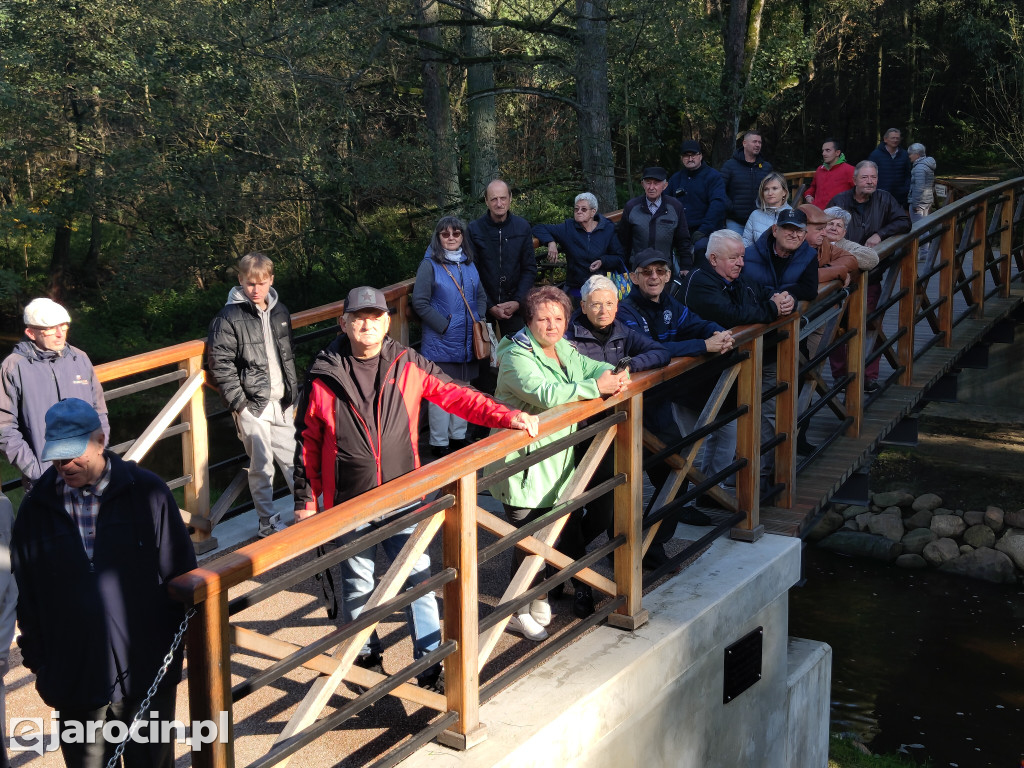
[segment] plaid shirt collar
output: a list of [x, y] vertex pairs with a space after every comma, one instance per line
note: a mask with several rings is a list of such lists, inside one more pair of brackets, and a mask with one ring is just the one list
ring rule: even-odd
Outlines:
[[98, 514], [103, 494], [109, 485], [111, 474], [111, 461], [105, 457], [105, 466], [96, 484], [78, 489], [69, 486], [58, 476], [57, 485], [63, 496], [65, 509], [78, 527], [87, 556], [91, 562], [93, 557]]

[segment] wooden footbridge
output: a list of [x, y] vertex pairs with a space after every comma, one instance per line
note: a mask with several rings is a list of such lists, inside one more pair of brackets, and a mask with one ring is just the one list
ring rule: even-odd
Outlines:
[[[488, 508], [482, 493], [506, 472], [488, 468], [530, 441], [522, 432], [501, 432], [271, 537], [208, 561], [171, 585], [176, 598], [197, 610], [188, 630], [188, 682], [192, 720], [214, 719], [257, 690], [305, 670], [304, 696], [270, 749], [248, 765], [275, 766], [386, 695], [433, 714], [374, 765], [392, 765], [433, 738], [466, 749], [487, 736], [478, 714], [481, 703], [601, 621], [630, 630], [646, 622], [643, 585], [673, 569], [719, 535], [752, 541], [767, 533], [799, 537], [842, 489], [845, 494], [878, 445], [930, 398], [936, 397], [959, 366], [976, 364], [986, 344], [1012, 339], [1013, 318], [1024, 296], [1024, 177], [985, 188], [945, 207], [879, 247], [882, 297], [875, 312], [866, 311], [867, 274], [861, 274], [845, 289], [838, 283], [822, 287], [816, 303], [771, 325], [735, 328], [736, 350], [715, 360], [676, 358], [667, 368], [636, 374], [628, 390], [615, 397], [553, 408], [540, 419], [544, 435], [582, 424], [586, 426], [507, 468], [514, 472], [559, 450], [590, 441], [569, 488], [551, 513], [518, 530]], [[182, 469], [169, 483], [184, 490], [184, 508], [198, 552], [213, 548], [219, 524], [245, 485], [243, 469], [229, 461], [211, 465], [208, 439], [219, 416], [208, 412], [201, 365], [203, 345], [197, 340], [98, 367], [109, 400], [159, 386], [177, 388], [157, 417], [139, 438], [116, 447], [130, 458], [141, 458], [170, 437], [181, 436]], [[413, 523], [417, 527], [406, 548], [384, 576], [359, 621], [325, 628], [320, 638], [300, 644], [257, 632], [238, 617], [369, 544]], [[443, 594], [443, 638], [438, 649], [391, 675], [381, 675], [352, 665], [366, 637], [378, 623], [429, 590]], [[496, 664], [493, 655], [515, 610], [572, 578], [588, 583], [600, 599], [596, 613], [552, 637], [527, 659]], [[681, 386], [713, 365], [720, 380], [694, 431], [676, 445], [664, 446], [643, 430], [643, 396], [661, 387]], [[677, 554], [673, 563], [645, 576], [640, 563], [661, 521], [706, 492], [724, 508], [702, 539]], [[555, 548], [568, 513], [607, 492], [615, 496], [614, 536], [575, 561]], [[720, 474], [705, 478], [693, 466], [705, 436], [729, 421], [737, 423], [737, 460]], [[511, 582], [486, 599], [479, 580], [482, 566], [515, 546], [529, 555]], [[293, 324], [308, 344], [324, 345], [343, 306], [340, 302], [294, 315]], [[418, 502], [420, 509], [346, 547], [331, 549], [332, 541], [391, 509]], [[387, 287], [394, 336], [407, 343], [411, 332], [405, 320], [412, 282]], [[430, 580], [403, 592], [412, 563], [439, 535], [441, 553]], [[236, 765], [232, 739], [195, 753], [193, 764], [221, 768]], [[778, 386], [762, 391], [763, 336], [777, 332]], [[446, 672], [446, 694], [425, 691], [406, 681], [443, 658]], [[670, 476], [644, 510], [643, 468], [666, 462]], [[849, 373], [837, 381], [827, 372], [828, 353], [842, 342], [849, 346]], [[760, 431], [762, 401], [774, 398], [778, 434], [762, 445]], [[864, 363], [879, 358], [882, 366], [879, 390], [864, 396]], [[800, 337], [824, 327], [824, 341], [809, 360], [800, 353]], [[819, 447], [812, 456], [798, 456], [794, 437], [801, 427]], [[226, 470], [230, 479], [216, 504], [211, 504], [210, 477]], [[775, 451], [775, 473], [768, 483], [759, 478], [760, 454]], [[602, 457], [610, 451], [614, 467], [611, 479], [593, 480]], [[336, 695], [346, 681], [366, 691], [339, 702]], [[258, 671], [235, 662], [241, 653], [266, 661]], [[733, 476], [736, 495], [722, 491], [718, 482]], [[553, 568], [539, 587], [530, 585], [546, 564]], [[328, 554], [312, 555], [325, 544]]]

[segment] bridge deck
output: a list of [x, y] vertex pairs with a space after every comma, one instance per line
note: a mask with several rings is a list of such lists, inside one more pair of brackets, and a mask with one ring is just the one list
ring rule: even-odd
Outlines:
[[[881, 442], [897, 424], [917, 407], [929, 389], [953, 368], [966, 351], [980, 342], [988, 331], [1018, 308], [1024, 299], [1024, 292], [1019, 285], [1014, 285], [1009, 299], [993, 298], [985, 302], [985, 319], [966, 319], [954, 328], [951, 347], [934, 346], [914, 362], [913, 387], [892, 385], [877, 397], [865, 414], [860, 437], [854, 438], [843, 437], [832, 443], [799, 475], [792, 509], [769, 506], [761, 507], [760, 519], [767, 531], [778, 535], [802, 536], [833, 496], [852, 474], [865, 464]], [[822, 413], [813, 420], [809, 433], [812, 443], [825, 428], [819, 425], [830, 416]], [[967, 308], [963, 298], [958, 295], [954, 311], [958, 313]], [[888, 314], [882, 328], [890, 333], [896, 329]], [[880, 379], [892, 374], [892, 370], [883, 359]], [[925, 342], [919, 341], [916, 346], [921, 350]]]

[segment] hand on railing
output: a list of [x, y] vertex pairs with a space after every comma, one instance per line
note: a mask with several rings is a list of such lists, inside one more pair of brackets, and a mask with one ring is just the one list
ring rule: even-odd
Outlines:
[[780, 316], [789, 314], [795, 309], [795, 299], [788, 292], [784, 291], [783, 292], [774, 294], [770, 299], [776, 304]]
[[734, 348], [734, 339], [730, 330], [715, 331], [705, 342], [707, 352], [712, 353], [716, 352], [724, 354]]
[[531, 438], [537, 437], [539, 430], [539, 421], [538, 416], [521, 411], [514, 415], [509, 428], [527, 431]]
[[616, 374], [609, 370], [604, 371], [597, 380], [597, 385], [599, 390], [602, 395], [615, 395], [625, 389], [628, 383], [629, 377], [628, 369]]
[[558, 248], [556, 243], [553, 241], [548, 244], [547, 249], [547, 258], [549, 262], [553, 263], [558, 260]]
[[316, 501], [306, 501], [303, 507], [295, 509], [294, 512], [295, 521], [298, 522], [313, 516], [318, 512]]

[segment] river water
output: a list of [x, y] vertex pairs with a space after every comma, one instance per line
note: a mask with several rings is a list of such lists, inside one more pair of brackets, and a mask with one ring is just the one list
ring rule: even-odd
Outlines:
[[811, 545], [805, 551], [805, 584], [790, 591], [790, 634], [826, 642], [833, 648], [831, 731], [851, 734], [877, 753], [905, 752], [922, 764], [927, 758], [935, 768], [942, 766], [1012, 768], [1024, 765], [1024, 590], [1018, 586], [995, 585], [929, 571], [910, 571], [823, 551]]

